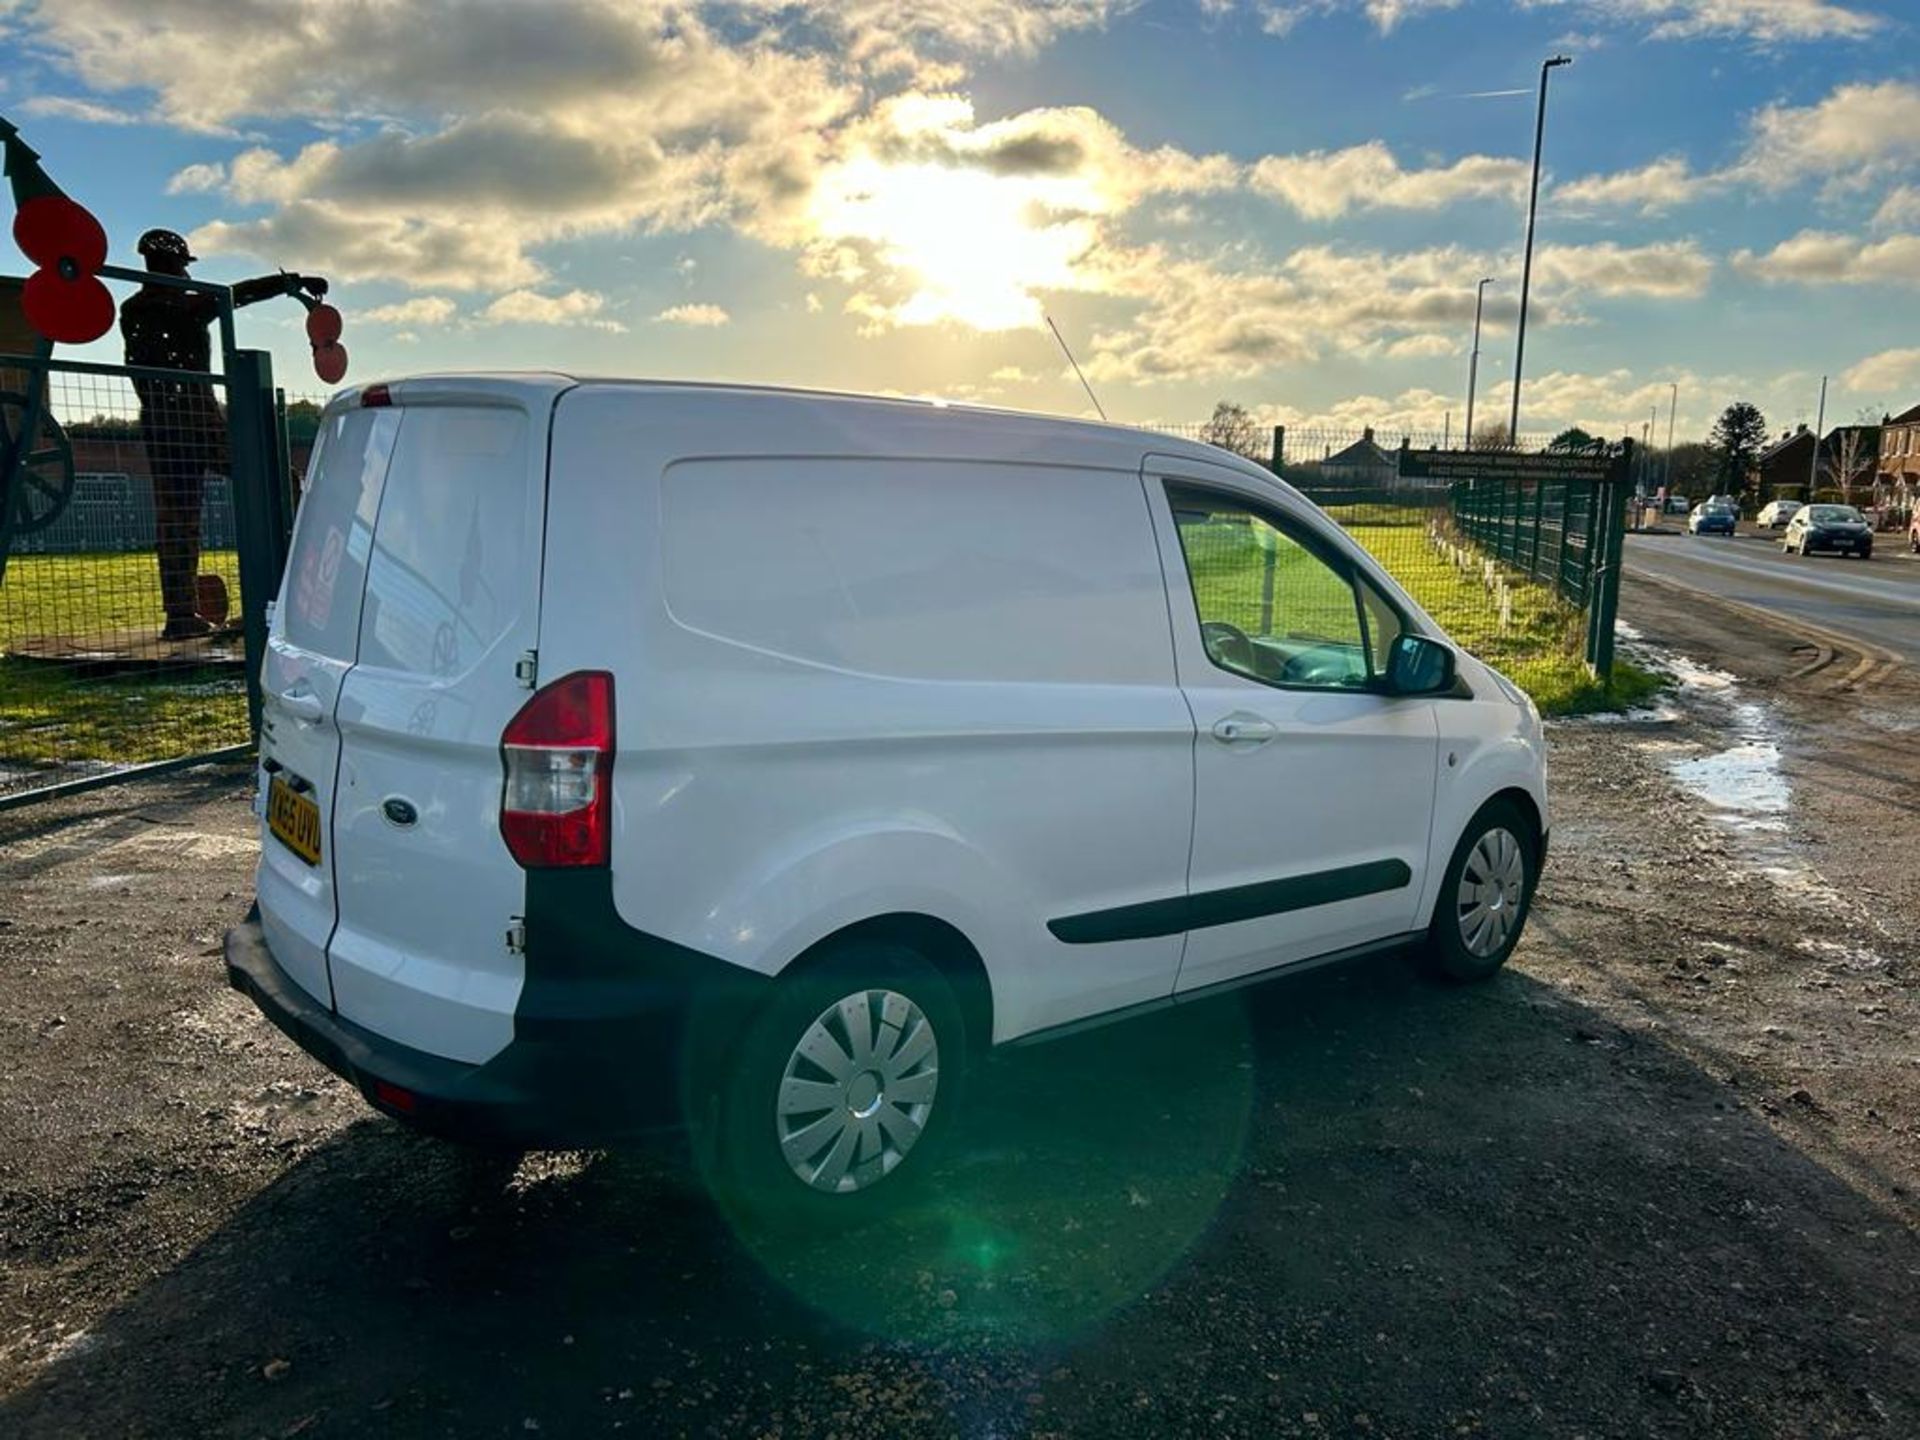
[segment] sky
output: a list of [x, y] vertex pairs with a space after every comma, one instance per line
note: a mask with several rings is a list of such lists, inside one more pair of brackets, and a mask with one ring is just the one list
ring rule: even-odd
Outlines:
[[[1827, 424], [1920, 404], [1920, 0], [723, 0], [0, 0], [0, 105], [60, 184], [101, 218], [123, 265], [147, 226], [182, 230], [215, 280], [284, 268], [331, 277], [357, 381], [442, 369], [534, 369], [920, 394], [1077, 416], [1091, 407], [1046, 325], [1055, 320], [1111, 418], [1142, 423], [1202, 420], [1222, 398], [1289, 426], [1437, 430], [1462, 424], [1478, 279], [1487, 286], [1478, 415], [1504, 414], [1510, 393], [1536, 92], [1544, 58], [1571, 56], [1551, 77], [1520, 428], [1662, 435], [1677, 392], [1677, 435], [1699, 436], [1731, 399], [1754, 400], [1776, 430], [1814, 417], [1824, 374]], [[318, 394], [296, 303], [278, 300], [242, 313], [241, 343], [272, 349], [282, 385]]]

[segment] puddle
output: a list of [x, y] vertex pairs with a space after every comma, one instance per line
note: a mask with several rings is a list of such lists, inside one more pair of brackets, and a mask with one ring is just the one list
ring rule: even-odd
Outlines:
[[1783, 834], [1792, 798], [1791, 788], [1781, 768], [1782, 728], [1769, 705], [1742, 698], [1737, 679], [1725, 671], [1701, 664], [1681, 653], [1648, 647], [1635, 631], [1622, 637], [1653, 665], [1671, 674], [1681, 709], [1666, 707], [1654, 714], [1680, 718], [1684, 708], [1708, 712], [1715, 724], [1733, 736], [1731, 746], [1703, 757], [1693, 753], [1693, 747], [1672, 743], [1650, 742], [1677, 783], [1710, 806], [1717, 820], [1738, 832]]
[[1782, 745], [1787, 732], [1769, 704], [1744, 698], [1737, 679], [1728, 672], [1701, 663], [1684, 654], [1648, 645], [1637, 631], [1622, 626], [1621, 638], [1641, 661], [1674, 677], [1672, 703], [1653, 713], [1679, 720], [1695, 714], [1732, 740], [1724, 748], [1702, 755], [1698, 746], [1678, 737], [1648, 737], [1639, 747], [1662, 765], [1681, 788], [1703, 802], [1716, 823], [1736, 837], [1744, 858], [1754, 870], [1791, 898], [1825, 908], [1833, 902], [1831, 887], [1806, 861], [1790, 841], [1788, 819], [1793, 800], [1792, 788], [1782, 768]]
[[1669, 761], [1669, 772], [1682, 787], [1707, 802], [1717, 813], [1715, 817], [1736, 830], [1785, 833], [1785, 815], [1791, 803], [1791, 789], [1780, 767], [1779, 730], [1767, 705], [1744, 701], [1731, 705], [1731, 720], [1738, 741], [1726, 750], [1695, 759]]

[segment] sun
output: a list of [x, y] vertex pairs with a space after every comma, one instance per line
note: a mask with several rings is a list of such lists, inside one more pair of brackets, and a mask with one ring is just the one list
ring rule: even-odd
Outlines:
[[826, 174], [813, 199], [812, 226], [820, 238], [866, 243], [874, 260], [892, 272], [908, 296], [884, 312], [891, 323], [904, 326], [950, 321], [984, 332], [1041, 326], [1044, 316], [1040, 292], [1078, 287], [1076, 267], [1098, 239], [1094, 217], [1103, 206], [1093, 186], [1075, 178], [1003, 176], [959, 165], [892, 161], [861, 154], [841, 163]]

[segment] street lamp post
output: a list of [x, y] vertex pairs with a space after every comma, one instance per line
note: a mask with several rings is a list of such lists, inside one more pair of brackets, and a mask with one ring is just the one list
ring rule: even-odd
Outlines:
[[1472, 347], [1470, 357], [1469, 382], [1466, 401], [1465, 442], [1466, 448], [1471, 449], [1473, 445], [1473, 418], [1477, 377], [1477, 364], [1480, 353], [1480, 339], [1485, 287], [1493, 282], [1493, 276], [1480, 279], [1476, 289], [1476, 306]]
[[1671, 391], [1668, 434], [1666, 452], [1662, 472], [1662, 486], [1670, 492], [1671, 486], [1671, 463], [1673, 450], [1675, 427], [1675, 417], [1677, 413], [1677, 381], [1671, 381], [1670, 386]]
[[1518, 445], [1520, 398], [1535, 226], [1549, 72], [1554, 68], [1572, 63], [1570, 57], [1556, 55], [1543, 62], [1540, 75], [1530, 194], [1525, 239], [1522, 286], [1517, 333], [1516, 356], [1513, 373], [1509, 437], [1510, 443]]

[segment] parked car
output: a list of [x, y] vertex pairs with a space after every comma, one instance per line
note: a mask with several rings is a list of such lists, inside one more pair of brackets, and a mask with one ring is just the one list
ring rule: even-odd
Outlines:
[[1804, 556], [1824, 550], [1870, 558], [1873, 544], [1873, 530], [1855, 507], [1833, 504], [1813, 504], [1801, 508], [1789, 522], [1782, 541], [1782, 549]]
[[1691, 507], [1691, 503], [1687, 496], [1680, 495], [1672, 495], [1667, 498], [1666, 505], [1666, 513], [1670, 515], [1685, 515], [1689, 513]]
[[1695, 507], [1688, 519], [1687, 531], [1690, 535], [1713, 534], [1735, 535], [1737, 531], [1738, 515], [1735, 509], [1709, 501]]
[[945, 1140], [968, 1070], [989, 1047], [1140, 1013], [1316, 963], [1412, 944], [1449, 980], [1491, 976], [1519, 939], [1549, 834], [1540, 718], [1519, 689], [1460, 649], [1340, 526], [1263, 469], [1213, 447], [1107, 426], [882, 399], [535, 375], [422, 377], [341, 392], [326, 406], [264, 659], [256, 909], [225, 941], [230, 981], [378, 1110], [425, 1130], [532, 1146], [576, 1146], [686, 1124], [727, 1192], [788, 1217], [847, 1218], [897, 1193]]
[[1802, 508], [1802, 503], [1796, 500], [1776, 499], [1765, 506], [1759, 511], [1756, 522], [1761, 527], [1772, 530], [1784, 529], [1796, 511]]

